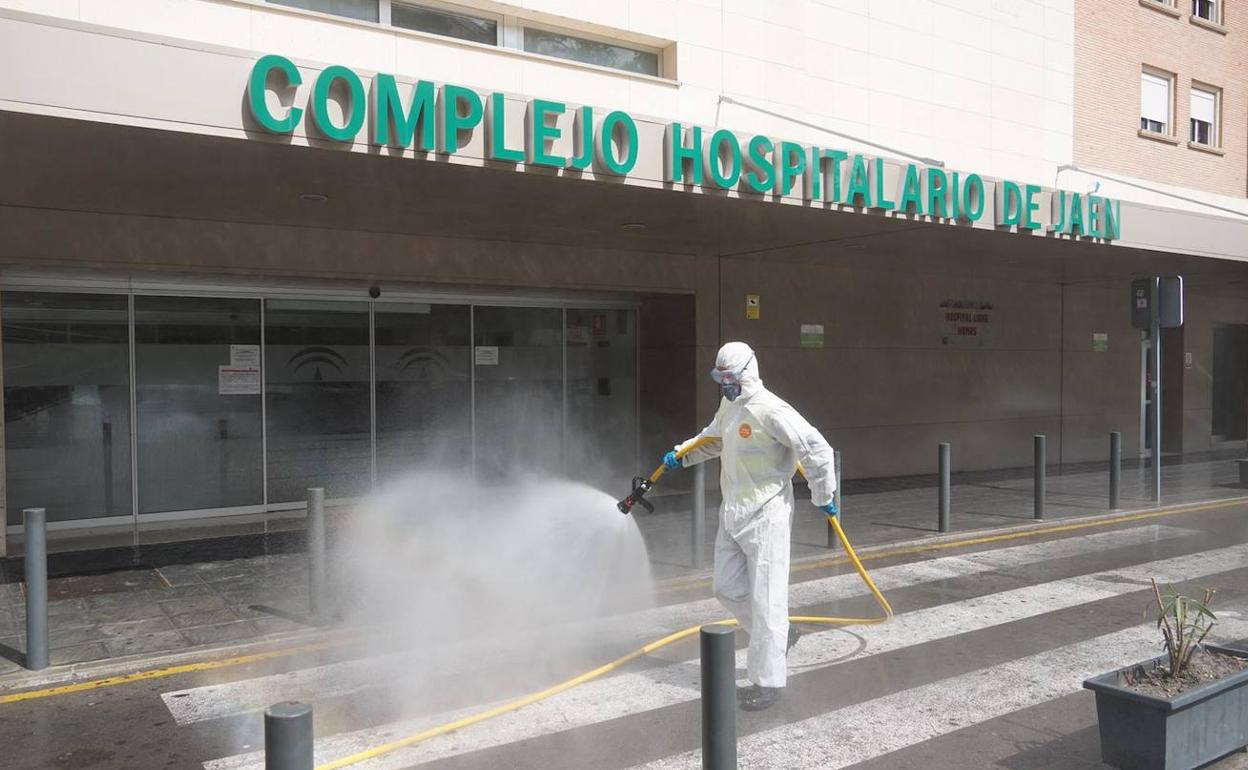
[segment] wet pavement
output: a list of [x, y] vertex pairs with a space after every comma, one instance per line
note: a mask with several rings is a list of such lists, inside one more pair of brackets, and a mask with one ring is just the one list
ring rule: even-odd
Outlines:
[[[1185, 588], [1216, 586], [1222, 626], [1212, 635], [1225, 642], [1248, 638], [1248, 504], [1224, 505], [1083, 529], [881, 557], [867, 562], [898, 614], [888, 625], [809, 630], [790, 656], [791, 682], [779, 707], [761, 714], [740, 714], [742, 768], [1075, 768], [1101, 768], [1093, 696], [1079, 687], [1083, 678], [1153, 656], [1159, 643], [1144, 615], [1151, 575]], [[293, 636], [284, 644], [323, 642], [328, 646], [287, 656], [197, 667], [143, 681], [9, 702], [0, 694], [0, 731], [6, 768], [261, 768], [262, 705], [289, 698], [307, 699], [315, 705], [318, 761], [323, 762], [435, 725], [572, 675], [673, 629], [721, 617], [703, 584], [663, 592], [662, 606], [567, 628], [503, 635], [485, 625], [483, 636], [450, 646], [382, 645], [377, 639], [332, 644], [334, 630]], [[686, 642], [643, 658], [611, 675], [504, 717], [357, 765], [369, 768], [699, 768], [697, 644]], [[160, 617], [119, 602], [111, 611], [144, 616], [98, 615], [95, 627], [156, 621], [152, 634], [254, 621], [239, 609], [275, 596], [252, 590], [265, 574], [295, 590], [302, 577], [295, 559], [278, 560], [264, 574], [255, 563], [175, 572], [165, 592], [189, 588], [191, 594], [156, 602]], [[842, 564], [799, 570], [791, 594], [795, 613], [871, 615], [878, 611], [854, 574]], [[74, 668], [77, 682], [128, 669], [126, 663], [99, 662]], [[263, 650], [251, 645], [192, 656], [206, 661]], [[21, 675], [0, 676], [0, 693], [20, 692]], [[223, 621], [179, 628], [173, 618], [189, 616]], [[551, 651], [551, 639], [573, 635], [583, 643]], [[1226, 770], [1246, 765], [1242, 754], [1209, 767]], [[107, 611], [83, 598], [73, 614]]]
[[[282, 639], [316, 631], [308, 615], [308, 567], [303, 553], [281, 553], [226, 559], [239, 544], [230, 539], [216, 560], [154, 566], [138, 565], [49, 580], [51, 664], [66, 665], [130, 656], [187, 651], [210, 645]], [[860, 549], [919, 540], [936, 535], [936, 478], [921, 476], [847, 482], [842, 501], [842, 522], [851, 541]], [[953, 535], [1032, 523], [1032, 469], [954, 473], [951, 496]], [[1230, 499], [1248, 494], [1239, 484], [1234, 452], [1222, 455], [1190, 456], [1163, 464], [1164, 503], [1168, 505]], [[649, 553], [655, 578], [695, 578], [705, 572], [695, 568], [691, 546], [691, 513], [677, 509], [652, 515], [637, 510], [634, 514]], [[1051, 466], [1047, 482], [1046, 522], [1108, 513], [1108, 468], [1102, 465]], [[0, 676], [21, 672], [25, 646], [24, 597], [21, 583], [0, 583]], [[818, 560], [840, 552], [828, 547], [828, 529], [821, 513], [805, 501], [799, 489], [793, 539], [794, 560]], [[1131, 462], [1122, 475], [1121, 510], [1151, 511], [1149, 470]], [[703, 565], [710, 565], [717, 516], [714, 498], [707, 503]], [[181, 547], [175, 553], [205, 559], [213, 549]]]

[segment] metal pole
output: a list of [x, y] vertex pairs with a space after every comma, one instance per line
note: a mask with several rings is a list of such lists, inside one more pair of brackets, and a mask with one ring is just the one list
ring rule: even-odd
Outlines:
[[705, 540], [705, 492], [706, 462], [701, 462], [694, 466], [693, 508], [691, 526], [691, 559], [694, 569], [702, 569], [704, 565], [703, 551]]
[[1120, 506], [1121, 449], [1122, 432], [1114, 431], [1110, 433], [1110, 458], [1109, 481], [1109, 506], [1111, 510], [1117, 510]]
[[264, 720], [265, 756], [265, 770], [313, 770], [313, 714], [311, 705], [299, 702], [289, 701], [271, 705], [265, 712]]
[[[835, 486], [833, 501], [839, 514], [842, 510], [842, 477], [841, 454], [840, 450], [833, 450], [834, 460]], [[834, 527], [829, 520], [827, 523], [827, 547], [830, 549], [835, 547], [837, 540]]]
[[1034, 438], [1034, 508], [1033, 517], [1037, 520], [1043, 520], [1045, 512], [1046, 477], [1046, 436], [1038, 433]]
[[324, 511], [324, 488], [308, 488], [307, 493], [308, 497], [307, 520], [307, 543], [309, 574], [309, 589], [310, 611], [314, 617], [320, 617], [325, 609], [325, 585], [326, 553]]
[[49, 657], [47, 585], [46, 509], [42, 508], [29, 508], [23, 510], [24, 532], [24, 561], [26, 588], [26, 666], [29, 670], [39, 670], [48, 667]]
[[950, 486], [951, 480], [950, 461], [951, 445], [947, 442], [939, 444], [939, 507], [938, 530], [942, 533], [950, 532]]
[[1161, 355], [1161, 334], [1159, 310], [1159, 278], [1153, 277], [1152, 282], [1150, 311], [1153, 366], [1153, 411], [1151, 416], [1153, 425], [1152, 438], [1152, 500], [1158, 503], [1161, 499], [1161, 460], [1162, 456], [1161, 421], [1162, 388]]
[[706, 625], [700, 630], [703, 770], [737, 770], [734, 628], [723, 625]]

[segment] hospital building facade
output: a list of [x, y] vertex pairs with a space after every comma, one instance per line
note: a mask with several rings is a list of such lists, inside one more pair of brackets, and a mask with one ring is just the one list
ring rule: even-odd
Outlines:
[[[1027, 466], [1034, 434], [1046, 434], [1051, 463], [1104, 460], [1110, 430], [1123, 433], [1124, 455], [1196, 455], [1242, 448], [1248, 437], [1248, 7], [1235, 0], [151, 0], [0, 0], [0, 327], [3, 395], [1, 552], [20, 553], [22, 509], [46, 507], [56, 548], [72, 550], [160, 543], [292, 525], [313, 485], [345, 504], [418, 470], [440, 470], [485, 484], [527, 475], [569, 477], [618, 493], [712, 416], [720, 394], [707, 375], [720, 343], [740, 338], [756, 348], [764, 380], [840, 448], [847, 479], [932, 473], [939, 441], [953, 444], [958, 471]], [[1183, 277], [1184, 324], [1161, 333], [1161, 369], [1149, 371], [1150, 336], [1131, 322], [1135, 282], [1154, 276]], [[1147, 426], [1153, 377], [1163, 384], [1160, 443]]]

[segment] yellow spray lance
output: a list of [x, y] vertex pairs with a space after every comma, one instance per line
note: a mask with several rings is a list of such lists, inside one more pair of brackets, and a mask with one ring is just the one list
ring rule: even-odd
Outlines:
[[[504, 715], [549, 698], [610, 673], [635, 660], [672, 644], [696, 635], [704, 625], [739, 625], [735, 618], [695, 625], [653, 641], [627, 654], [594, 669], [540, 691], [490, 709], [429, 729], [317, 766], [316, 770], [338, 770]], [[808, 616], [790, 616], [790, 622], [819, 625], [863, 625], [884, 623], [893, 616], [893, 609], [870, 577], [848, 540], [836, 516], [829, 515], [828, 519], [849, 559], [883, 611], [883, 616], [871, 618]], [[641, 504], [649, 511], [654, 509], [643, 497], [665, 473], [666, 465], [660, 465], [648, 478], [635, 478], [633, 491], [616, 505], [622, 513], [629, 513], [634, 505]], [[718, 439], [710, 438], [690, 443], [677, 452], [677, 458]], [[806, 475], [800, 463], [796, 469]]]

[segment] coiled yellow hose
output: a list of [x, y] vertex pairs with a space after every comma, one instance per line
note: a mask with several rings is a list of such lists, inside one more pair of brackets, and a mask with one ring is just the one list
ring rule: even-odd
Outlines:
[[[634, 660], [697, 634], [704, 625], [739, 625], [735, 618], [692, 626], [656, 640], [608, 663], [548, 688], [496, 707], [320, 765], [315, 770], [335, 770], [357, 764], [436, 737], [448, 734], [514, 711], [546, 699], [612, 672]], [[884, 623], [894, 615], [889, 603], [870, 577], [847, 538], [837, 517], [829, 515], [828, 519], [851, 562], [883, 611], [883, 616], [871, 618], [808, 616], [790, 616], [790, 622], [820, 625], [863, 625]], [[676, 456], [681, 457], [697, 448], [718, 439], [705, 439], [686, 445]], [[661, 464], [650, 477], [652, 483], [660, 480], [666, 468]], [[799, 465], [797, 469], [805, 475], [804, 469]]]

